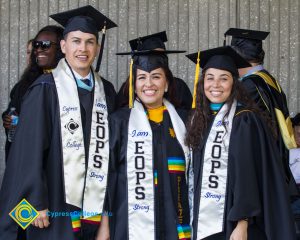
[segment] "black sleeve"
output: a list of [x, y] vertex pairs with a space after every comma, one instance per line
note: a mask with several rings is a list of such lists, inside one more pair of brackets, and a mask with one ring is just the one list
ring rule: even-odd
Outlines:
[[56, 112], [58, 107], [56, 96], [53, 88], [46, 84], [40, 84], [30, 89], [26, 97], [23, 102], [19, 121], [15, 135], [15, 139], [11, 147], [0, 193], [0, 228], [1, 236], [4, 231], [8, 239], [17, 239], [8, 237], [15, 233], [17, 225], [13, 221], [8, 215], [11, 210], [24, 198], [34, 206], [38, 211], [48, 208], [48, 198], [45, 171], [48, 151], [51, 140], [53, 112]]
[[284, 174], [277, 148], [273, 139], [268, 131], [268, 127], [264, 123], [257, 115], [252, 112], [244, 112], [235, 117], [233, 128], [231, 135], [230, 164], [228, 176], [234, 179], [231, 190], [233, 193], [233, 203], [228, 215], [228, 220], [233, 221], [237, 221], [246, 218], [253, 218], [255, 223], [264, 231], [268, 239], [280, 240], [281, 239], [295, 239], [295, 230], [288, 197], [287, 185], [284, 179]]
[[110, 116], [109, 121], [110, 136], [109, 140], [110, 148], [110, 158], [108, 179], [107, 192], [107, 206], [109, 206], [109, 211], [112, 213], [110, 218], [111, 239], [113, 235], [115, 230], [115, 225], [117, 210], [119, 206], [120, 200], [118, 197], [121, 193], [117, 191], [122, 191], [121, 195], [125, 194], [126, 190], [124, 178], [124, 174], [120, 174], [121, 170], [120, 169], [125, 167], [125, 162], [127, 146], [128, 125], [128, 121], [130, 113], [130, 109], [126, 108], [118, 110]]
[[[10, 93], [10, 101], [7, 108], [2, 114], [2, 120], [4, 120], [4, 116], [8, 114], [10, 110], [11, 107], [15, 107], [18, 114], [19, 114], [20, 110], [20, 107], [19, 107], [21, 100], [19, 95], [18, 97], [18, 94], [19, 90], [18, 90], [20, 86], [20, 82], [16, 83]], [[6, 133], [7, 135], [7, 131], [6, 129]]]
[[266, 112], [266, 113], [272, 111], [271, 107], [272, 107], [270, 98], [269, 98], [264, 89], [260, 84], [256, 84], [256, 81], [265, 81], [259, 77], [249, 77], [242, 81], [244, 89], [247, 91], [250, 97], [262, 111]]
[[242, 219], [254, 217], [260, 215], [262, 212], [262, 208], [260, 200], [259, 180], [260, 171], [258, 172], [255, 164], [254, 159], [260, 160], [261, 151], [265, 151], [263, 147], [264, 142], [259, 142], [258, 129], [255, 123], [253, 123], [246, 113], [245, 115], [235, 117], [230, 143], [229, 168], [228, 174], [229, 184], [229, 190], [233, 196], [232, 206], [229, 212], [228, 217], [229, 220], [234, 222]]

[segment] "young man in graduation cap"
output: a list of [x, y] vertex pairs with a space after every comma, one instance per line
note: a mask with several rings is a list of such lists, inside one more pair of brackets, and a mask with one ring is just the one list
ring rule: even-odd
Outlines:
[[289, 160], [289, 149], [296, 147], [296, 143], [294, 138], [292, 124], [289, 116], [289, 112], [286, 99], [286, 96], [277, 80], [265, 69], [263, 65], [265, 53], [263, 49], [263, 42], [269, 34], [269, 32], [257, 31], [246, 29], [231, 28], [223, 35], [228, 36], [232, 36], [231, 45], [239, 54], [251, 64], [251, 66], [246, 68], [240, 68], [239, 72], [243, 85], [249, 93], [251, 97], [257, 104], [260, 109], [267, 113], [276, 124], [277, 128], [277, 143], [282, 161], [285, 169], [287, 180], [290, 184], [291, 190], [293, 193], [294, 183], [288, 164]]
[[[161, 50], [163, 51], [167, 49], [164, 43], [168, 41], [167, 36], [165, 31], [137, 38], [129, 41], [132, 52], [136, 51], [147, 50]], [[186, 109], [190, 109], [192, 102], [192, 96], [188, 86], [181, 78], [174, 77], [174, 84], [176, 88], [175, 95], [176, 93], [176, 99], [178, 103], [178, 107]], [[128, 91], [128, 87], [124, 81], [117, 95], [117, 107], [120, 107], [124, 106], [127, 100]]]
[[[107, 181], [109, 152], [108, 139], [108, 124], [107, 117], [114, 109], [115, 90], [110, 83], [101, 80], [91, 66], [98, 50], [98, 32], [103, 28], [108, 29], [116, 26], [113, 22], [91, 6], [87, 6], [50, 16], [64, 26], [64, 38], [61, 42], [61, 48], [65, 56], [51, 74], [41, 76], [29, 89], [23, 104], [18, 127], [6, 170], [0, 195], [0, 239], [11, 240], [16, 238], [17, 225], [9, 215], [10, 211], [24, 198], [40, 213], [27, 229], [27, 239], [94, 239], [101, 220], [101, 215], [105, 209], [106, 185]], [[33, 217], [29, 211], [20, 209], [23, 220], [29, 222]], [[108, 232], [103, 235], [108, 240]]]

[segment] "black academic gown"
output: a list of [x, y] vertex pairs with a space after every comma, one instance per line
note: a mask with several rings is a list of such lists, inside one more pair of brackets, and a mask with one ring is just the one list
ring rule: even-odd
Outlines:
[[[289, 151], [286, 147], [279, 128], [279, 124], [276, 117], [275, 111], [275, 107], [280, 110], [283, 114], [285, 118], [289, 117], [289, 112], [287, 104], [286, 95], [281, 88], [281, 92], [280, 92], [271, 86], [266, 83], [259, 75], [252, 74], [242, 78], [242, 82], [245, 89], [246, 89], [250, 96], [261, 110], [265, 112], [275, 122], [277, 126], [277, 131], [278, 137], [276, 143], [278, 147], [279, 153], [281, 157], [287, 180], [290, 185], [290, 191], [294, 196], [297, 192], [295, 185], [289, 166]], [[258, 71], [267, 74], [272, 80], [276, 87], [276, 81], [273, 77], [269, 72], [265, 70]]]
[[[17, 82], [11, 91], [10, 96], [11, 101], [9, 102], [8, 107], [2, 114], [2, 120], [9, 112], [11, 107], [15, 107], [18, 114], [20, 113], [21, 103], [23, 96], [24, 93], [21, 88], [21, 82]], [[5, 129], [6, 136], [5, 151], [5, 160], [7, 160], [7, 158], [11, 143], [7, 140], [8, 129]]]
[[[128, 126], [130, 113], [130, 109], [126, 108], [120, 108], [110, 117], [110, 165], [108, 185], [109, 199], [112, 215], [110, 222], [111, 240], [124, 240], [128, 239], [128, 204], [127, 181], [127, 172], [126, 168], [128, 133]], [[157, 195], [155, 195], [155, 234], [157, 240], [174, 240], [178, 239], [177, 224], [178, 223], [176, 209], [174, 204], [175, 200], [169, 183], [168, 172], [163, 172], [163, 181], [164, 183], [161, 190], [162, 194], [162, 199], [159, 199], [160, 203], [160, 209], [158, 209], [158, 203]], [[163, 127], [150, 122], [153, 135], [153, 158], [156, 162], [161, 161], [157, 164], [166, 164], [166, 148], [162, 129]], [[183, 110], [178, 111], [178, 113], [184, 122], [186, 120], [187, 112]], [[164, 169], [168, 168], [164, 165]], [[158, 193], [156, 189], [154, 193]], [[154, 169], [156, 163], [154, 163]]]
[[[47, 209], [53, 212], [64, 212], [74, 210], [74, 207], [65, 203], [65, 195], [63, 177], [63, 169], [59, 110], [57, 93], [52, 74], [47, 74], [38, 78], [29, 89], [23, 101], [20, 116], [20, 120], [16, 131], [15, 140], [11, 147], [0, 193], [0, 240], [15, 240], [17, 232], [17, 225], [8, 214], [24, 197], [37, 211]], [[31, 225], [26, 229], [28, 240], [49, 240], [57, 239], [68, 240], [77, 239], [73, 233], [70, 217], [62, 217], [50, 218], [50, 227], [43, 229], [37, 228]], [[86, 142], [89, 138], [92, 101], [92, 93], [86, 93], [79, 89], [79, 95], [81, 103], [81, 110], [83, 123], [85, 146], [87, 146]], [[111, 84], [106, 81], [103, 81], [109, 113], [113, 112], [115, 101], [115, 91]]]
[[[278, 150], [273, 146], [275, 145], [268, 133], [267, 127], [257, 115], [238, 106], [233, 122], [229, 148], [228, 171], [227, 190], [225, 203], [224, 232], [205, 238], [207, 240], [228, 240], [236, 225], [238, 220], [249, 218], [248, 235], [248, 240], [295, 240], [295, 231], [290, 208], [287, 191], [287, 185], [284, 179], [284, 175], [278, 155]], [[210, 128], [209, 126], [204, 140], [193, 154], [194, 180], [194, 219], [193, 226], [195, 240], [196, 238], [201, 186], [203, 157], [205, 149], [205, 144]], [[214, 117], [211, 118], [210, 125], [211, 125]]]
[[[178, 104], [177, 108], [178, 107], [182, 109], [187, 109], [187, 110], [191, 109], [192, 103], [192, 96], [189, 88], [185, 82], [181, 79], [176, 77], [174, 77], [174, 81], [176, 92], [175, 90], [176, 98]], [[121, 87], [117, 94], [117, 108], [119, 108], [125, 106], [128, 101], [129, 100], [125, 99], [126, 94], [124, 93], [125, 89], [125, 82], [124, 82]]]

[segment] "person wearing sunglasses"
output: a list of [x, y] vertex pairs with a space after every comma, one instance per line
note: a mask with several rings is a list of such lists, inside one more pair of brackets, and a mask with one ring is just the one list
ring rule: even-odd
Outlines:
[[[35, 59], [38, 65], [43, 68], [47, 69], [48, 68], [52, 69], [54, 65], [56, 66], [57, 64], [55, 60], [55, 53], [59, 47], [59, 44], [53, 41], [49, 40], [37, 40], [33, 41], [33, 49], [35, 53], [36, 59]], [[54, 37], [56, 36], [53, 36], [49, 35], [46, 33], [41, 35], [38, 39], [44, 38], [46, 39], [50, 39]]]
[[[5, 129], [7, 135], [9, 129], [11, 125], [11, 118], [8, 114], [11, 108], [12, 107], [16, 108], [17, 115], [21, 112], [21, 104], [25, 95], [25, 94], [29, 87], [39, 76], [48, 71], [56, 66], [58, 62], [63, 56], [63, 55], [59, 47], [53, 45], [59, 43], [62, 38], [63, 28], [57, 26], [51, 25], [47, 25], [41, 29], [34, 38], [28, 41], [27, 46], [27, 61], [28, 65], [21, 77], [20, 81], [16, 83], [12, 90], [10, 94], [10, 101], [7, 110], [3, 112], [2, 117], [3, 121], [3, 125]], [[34, 43], [40, 42], [42, 41], [47, 43], [52, 41], [52, 45], [48, 43], [49, 47], [39, 48], [37, 43], [35, 46]], [[5, 149], [6, 161], [8, 156], [8, 155], [11, 144], [8, 140], [6, 140]], [[26, 239], [24, 231], [20, 227], [18, 230], [18, 239]]]
[[[8, 114], [11, 108], [11, 107], [15, 107], [18, 115], [21, 110], [21, 103], [24, 96], [26, 92], [29, 87], [38, 77], [44, 73], [48, 72], [57, 65], [58, 61], [64, 56], [58, 44], [62, 38], [63, 28], [57, 26], [51, 25], [47, 25], [40, 30], [31, 42], [32, 46], [32, 50], [29, 56], [30, 60], [28, 65], [21, 77], [20, 81], [16, 83], [12, 90], [10, 94], [11, 99], [6, 110], [2, 113], [3, 125], [7, 134], [9, 129], [11, 125], [11, 118]], [[11, 142], [6, 141], [5, 151], [6, 155], [6, 160], [10, 148]]]

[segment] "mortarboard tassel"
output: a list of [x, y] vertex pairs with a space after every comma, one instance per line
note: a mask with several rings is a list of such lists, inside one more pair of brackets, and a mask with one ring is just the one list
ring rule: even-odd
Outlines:
[[102, 59], [104, 46], [106, 33], [106, 26], [105, 24], [102, 30], [102, 37], [101, 42], [99, 55], [96, 66], [96, 70], [94, 71], [99, 72]]
[[133, 106], [133, 60], [131, 57], [130, 65], [129, 80], [129, 108], [132, 108]]
[[195, 72], [194, 85], [193, 96], [192, 109], [195, 109], [196, 105], [196, 93], [197, 85], [199, 80], [200, 64], [200, 51], [198, 51], [197, 60], [196, 68]]

